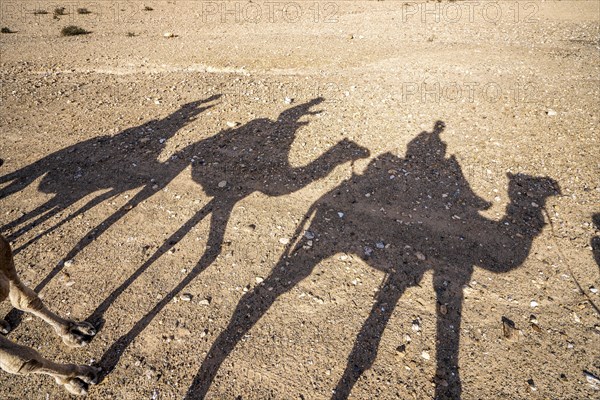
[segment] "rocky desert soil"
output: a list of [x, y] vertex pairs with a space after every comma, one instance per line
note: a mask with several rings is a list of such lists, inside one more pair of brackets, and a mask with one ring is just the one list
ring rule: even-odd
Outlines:
[[[19, 275], [60, 315], [93, 322], [100, 331], [88, 346], [70, 351], [41, 320], [15, 312], [7, 301], [0, 305], [0, 314], [13, 324], [9, 339], [34, 348], [52, 361], [100, 365], [104, 370], [102, 382], [89, 388], [89, 399], [570, 399], [600, 399], [600, 124], [600, 4], [596, 1], [392, 1], [49, 1], [1, 0], [0, 41], [0, 231], [12, 241]], [[1, 399], [63, 399], [72, 397], [48, 377], [0, 374]], [[71, 24], [89, 33], [63, 37], [60, 30]]]

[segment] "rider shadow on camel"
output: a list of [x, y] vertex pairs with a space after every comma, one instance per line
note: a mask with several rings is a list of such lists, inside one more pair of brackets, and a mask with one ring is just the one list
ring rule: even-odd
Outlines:
[[422, 132], [409, 143], [404, 159], [387, 152], [372, 160], [363, 174], [354, 174], [313, 204], [295, 233], [298, 243], [290, 246], [267, 278], [253, 290], [242, 297], [228, 325], [213, 343], [186, 395], [186, 399], [200, 399], [205, 397], [221, 366], [239, 342], [269, 309], [275, 301], [309, 275], [320, 262], [339, 253], [353, 254], [363, 258], [365, 263], [386, 274], [380, 289], [376, 294], [371, 311], [359, 332], [343, 373], [332, 395], [333, 399], [346, 399], [362, 374], [373, 365], [384, 330], [406, 288], [419, 284], [425, 272], [431, 270], [437, 300], [436, 399], [460, 399], [462, 390], [459, 374], [459, 345], [463, 288], [470, 280], [475, 266], [497, 273], [506, 273], [520, 266], [528, 256], [534, 238], [540, 234], [545, 224], [542, 211], [548, 197], [559, 193], [558, 183], [547, 177], [534, 177], [522, 174], [509, 174], [508, 194], [510, 201], [502, 218], [497, 221], [484, 218], [479, 212], [492, 206], [473, 192], [454, 156], [446, 157], [446, 145], [439, 137], [446, 125], [438, 120], [432, 132]]
[[[73, 212], [69, 212], [57, 222], [14, 249], [15, 254], [67, 223], [91, 210], [102, 203], [132, 190], [139, 190], [125, 204], [85, 234], [63, 259], [70, 260], [122, 218], [132, 209], [166, 186], [190, 164], [177, 156], [163, 162], [159, 158], [168, 141], [205, 111], [211, 108], [221, 95], [214, 95], [205, 99], [188, 103], [161, 119], [148, 121], [141, 125], [124, 130], [115, 135], [107, 135], [94, 138], [61, 149], [17, 171], [0, 176], [0, 200], [28, 187], [39, 179], [37, 190], [53, 196], [46, 202], [29, 212], [0, 227], [0, 232], [12, 232], [6, 239], [13, 241], [40, 225], [60, 215], [85, 198], [92, 198]], [[34, 289], [38, 293], [63, 269], [64, 264], [60, 261]], [[22, 313], [14, 308], [5, 318], [13, 328], [19, 324]]]

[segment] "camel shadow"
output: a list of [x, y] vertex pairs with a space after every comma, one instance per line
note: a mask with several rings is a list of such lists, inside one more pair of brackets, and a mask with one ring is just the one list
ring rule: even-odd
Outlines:
[[206, 217], [210, 214], [209, 235], [204, 253], [193, 269], [141, 319], [125, 334], [115, 341], [105, 353], [99, 362], [105, 376], [115, 368], [123, 352], [165, 306], [215, 260], [221, 251], [228, 222], [235, 205], [252, 194], [258, 192], [270, 196], [281, 196], [295, 192], [326, 176], [339, 165], [369, 156], [369, 151], [346, 139], [339, 142], [306, 166], [294, 167], [290, 165], [289, 154], [297, 132], [308, 121], [300, 121], [301, 117], [318, 114], [310, 109], [324, 100], [317, 98], [308, 102], [283, 111], [275, 121], [263, 118], [254, 120], [237, 128], [226, 129], [181, 151], [187, 155], [193, 155], [192, 178], [211, 199], [174, 233], [125, 281], [110, 294], [86, 320], [98, 327], [104, 323], [103, 315], [119, 296], [154, 263]]
[[[12, 241], [67, 209], [88, 196], [95, 195], [87, 203], [52, 226], [14, 249], [15, 254], [61, 226], [108, 200], [130, 190], [140, 189], [126, 204], [86, 234], [81, 239], [65, 256], [64, 260], [72, 259], [84, 248], [123, 217], [126, 213], [164, 187], [189, 165], [185, 160], [175, 157], [162, 163], [158, 158], [168, 140], [200, 114], [213, 106], [206, 104], [219, 99], [219, 94], [203, 100], [187, 103], [173, 113], [160, 120], [152, 120], [141, 125], [127, 129], [113, 136], [108, 135], [94, 138], [59, 150], [19, 170], [0, 177], [0, 183], [5, 185], [0, 192], [0, 200], [26, 188], [40, 177], [39, 192], [53, 195], [48, 201], [29, 212], [1, 227], [0, 231], [13, 231], [7, 238]], [[33, 290], [39, 293], [65, 266], [61, 261], [50, 272]], [[19, 324], [21, 312], [13, 308], [5, 318], [14, 328]]]
[[333, 400], [347, 398], [360, 377], [375, 361], [382, 335], [395, 308], [406, 289], [419, 283], [427, 271], [433, 271], [433, 283], [437, 300], [436, 398], [459, 399], [462, 391], [459, 373], [459, 340], [464, 286], [469, 282], [475, 266], [497, 273], [506, 273], [520, 266], [528, 255], [534, 238], [540, 234], [545, 224], [541, 211], [548, 197], [559, 193], [558, 183], [547, 177], [534, 177], [522, 174], [509, 175], [508, 193], [510, 200], [504, 217], [498, 221], [490, 220], [479, 214], [491, 205], [476, 195], [471, 188], [454, 156], [446, 157], [446, 146], [440, 137], [445, 125], [438, 121], [432, 132], [422, 132], [409, 143], [404, 159], [388, 153], [374, 159], [362, 175], [354, 175], [323, 196], [311, 206], [304, 223], [297, 230], [298, 245], [288, 250], [262, 283], [242, 297], [228, 325], [213, 343], [190, 387], [185, 398], [191, 400], [205, 397], [220, 367], [236, 346], [279, 297], [287, 292], [309, 275], [320, 262], [339, 253], [353, 254], [363, 258], [366, 264], [384, 273], [385, 277], [367, 319], [358, 334], [344, 371], [332, 395]]

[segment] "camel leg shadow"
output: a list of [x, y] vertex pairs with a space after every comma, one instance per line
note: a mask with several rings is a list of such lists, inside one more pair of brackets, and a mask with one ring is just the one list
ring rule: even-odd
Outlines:
[[[122, 354], [138, 335], [151, 323], [155, 316], [159, 314], [165, 306], [203, 271], [212, 264], [221, 252], [226, 227], [232, 208], [230, 204], [215, 206], [212, 202], [202, 209], [211, 212], [211, 218], [210, 231], [205, 252], [199, 261], [186, 277], [159, 302], [125, 334], [115, 341], [102, 357], [98, 364], [103, 368], [101, 380], [112, 372], [118, 363]], [[177, 238], [181, 238], [206, 215], [200, 212], [167, 240], [166, 245], [161, 247], [150, 259], [155, 260], [164, 253], [176, 242]], [[90, 319], [98, 318], [99, 313], [108, 307], [105, 303]]]
[[400, 298], [409, 285], [414, 282], [413, 278], [397, 272], [394, 272], [387, 276], [377, 295], [376, 300], [367, 319], [361, 328], [347, 362], [346, 368], [333, 393], [332, 399], [336, 400], [347, 399], [362, 374], [371, 367], [376, 359], [379, 345], [385, 329]]
[[[88, 211], [105, 201], [117, 195], [119, 193], [115, 190], [111, 190], [95, 197], [80, 208], [54, 225], [43, 232], [38, 234], [33, 238], [16, 248], [13, 252], [15, 255], [41, 238], [51, 233], [60, 227]], [[40, 222], [34, 221], [28, 230], [32, 228]], [[54, 214], [63, 210], [67, 207], [61, 207]]]
[[[63, 259], [67, 260], [73, 259], [77, 254], [118, 221], [131, 209], [151, 196], [155, 191], [149, 187], [147, 185], [122, 207], [94, 228], [87, 232], [84, 236], [67, 254]], [[64, 269], [64, 263], [60, 261], [48, 274], [33, 290], [38, 293], [45, 288], [48, 283]], [[13, 308], [4, 318], [14, 329], [20, 324], [23, 313], [18, 310]], [[115, 194], [115, 191], [109, 191], [88, 202], [84, 207], [93, 207], [97, 201], [102, 200]], [[22, 245], [19, 249], [22, 249]]]
[[282, 257], [269, 276], [259, 285], [255, 287], [253, 291], [246, 293], [240, 300], [228, 325], [214, 342], [210, 349], [192, 383], [185, 397], [186, 400], [204, 399], [221, 365], [248, 331], [254, 326], [280, 296], [286, 293], [304, 279], [310, 275], [316, 265], [330, 255], [325, 253], [316, 253], [312, 250], [306, 250], [300, 249], [296, 255], [292, 256], [293, 260], [290, 265], [286, 265], [291, 259]]

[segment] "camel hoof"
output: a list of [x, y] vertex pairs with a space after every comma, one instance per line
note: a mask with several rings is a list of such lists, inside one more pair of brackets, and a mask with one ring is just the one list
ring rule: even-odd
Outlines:
[[87, 345], [92, 339], [96, 332], [95, 328], [87, 322], [73, 322], [68, 329], [67, 333], [61, 335], [63, 340], [65, 344], [71, 347], [79, 347]]
[[82, 367], [85, 369], [83, 374], [76, 376], [81, 380], [83, 381], [87, 384], [94, 385], [98, 383], [99, 379], [99, 375], [103, 369], [91, 366], [84, 366], [86, 367]]
[[67, 391], [74, 395], [83, 396], [87, 395], [88, 391], [88, 386], [85, 382], [78, 378], [70, 378], [64, 385]]
[[9, 323], [2, 319], [0, 319], [0, 333], [6, 335], [11, 331], [11, 327]]

